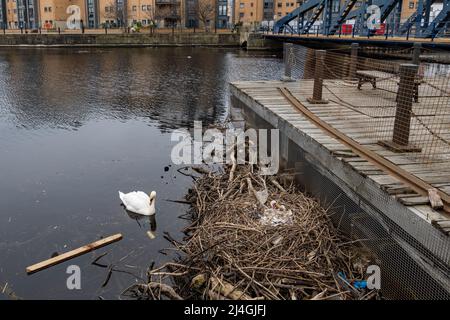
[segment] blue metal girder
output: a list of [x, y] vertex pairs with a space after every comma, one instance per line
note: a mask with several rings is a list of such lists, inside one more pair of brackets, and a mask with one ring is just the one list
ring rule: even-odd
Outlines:
[[314, 10], [314, 11], [312, 15], [304, 26], [301, 31], [302, 34], [307, 34], [312, 26], [315, 22], [322, 12], [325, 6], [325, 4], [327, 0], [322, 0], [319, 4]]
[[283, 28], [287, 25], [299, 15], [303, 14], [306, 12], [311, 10], [317, 6], [323, 1], [321, 0], [308, 0], [299, 7], [294, 10], [287, 15], [276, 21], [274, 25], [273, 30], [275, 33], [279, 33], [283, 31]]
[[386, 0], [381, 10], [381, 14], [380, 23], [383, 23], [387, 18], [392, 11], [397, 5], [400, 1], [401, 0]]
[[399, 30], [399, 34], [404, 34], [408, 32], [408, 31], [414, 24], [415, 23], [418, 16], [418, 12], [416, 10], [407, 20], [407, 21], [400, 26]]
[[332, 25], [329, 32], [330, 35], [334, 35], [339, 28], [342, 24], [347, 18], [348, 15], [358, 0], [347, 0], [341, 9], [337, 18], [333, 20]]
[[434, 37], [445, 27], [447, 23], [450, 23], [450, 0], [444, 0], [443, 8], [436, 18], [435, 18], [423, 32], [422, 36], [425, 37]]
[[417, 11], [416, 11], [403, 23], [399, 29], [399, 34], [403, 34], [407, 33], [410, 28], [415, 24], [418, 22], [421, 23], [422, 18], [424, 21], [424, 27], [428, 27], [429, 16], [430, 12], [430, 9], [431, 5], [437, 0], [426, 0], [425, 2], [425, 6], [422, 11], [420, 16], [419, 11], [419, 7]]

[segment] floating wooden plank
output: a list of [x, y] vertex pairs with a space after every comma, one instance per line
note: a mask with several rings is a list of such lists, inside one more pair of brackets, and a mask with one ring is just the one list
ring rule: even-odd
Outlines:
[[118, 241], [122, 239], [122, 234], [116, 234], [105, 238], [104, 238], [89, 244], [49, 259], [38, 263], [28, 267], [26, 269], [27, 274], [32, 274], [50, 267], [61, 263], [84, 254]]

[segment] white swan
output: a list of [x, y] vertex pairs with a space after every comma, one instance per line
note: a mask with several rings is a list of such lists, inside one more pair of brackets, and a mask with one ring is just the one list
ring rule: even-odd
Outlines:
[[152, 191], [149, 195], [141, 191], [136, 191], [125, 194], [119, 191], [119, 196], [126, 209], [131, 212], [147, 216], [156, 214], [155, 213], [156, 192]]

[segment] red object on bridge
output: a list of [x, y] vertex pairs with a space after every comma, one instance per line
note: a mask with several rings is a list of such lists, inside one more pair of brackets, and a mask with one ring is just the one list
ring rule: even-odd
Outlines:
[[349, 24], [343, 24], [341, 30], [341, 34], [346, 35], [348, 35], [352, 34], [353, 25]]
[[381, 23], [380, 26], [380, 28], [375, 30], [375, 34], [378, 35], [384, 35], [386, 30], [386, 25], [385, 23]]

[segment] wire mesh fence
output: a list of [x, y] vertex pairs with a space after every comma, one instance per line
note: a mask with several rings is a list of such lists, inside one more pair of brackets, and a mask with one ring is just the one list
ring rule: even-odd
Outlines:
[[[411, 173], [437, 187], [436, 181], [449, 181], [450, 172], [450, 66], [433, 61], [445, 61], [450, 55], [446, 52], [432, 51], [415, 47], [388, 51], [393, 55], [387, 59], [375, 59], [367, 54], [363, 55], [356, 45], [351, 48], [322, 51], [286, 43], [284, 50], [284, 60], [287, 65], [285, 78], [299, 80], [297, 89], [292, 92], [306, 107], [324, 121], [364, 146], [391, 160], [393, 154], [399, 154], [395, 163]], [[317, 170], [314, 162], [305, 157], [296, 160], [304, 162], [302, 169], [305, 190], [317, 197], [323, 203], [330, 206], [333, 221], [343, 233], [359, 241], [373, 253], [383, 272], [382, 294], [389, 298], [400, 299], [450, 299], [449, 242], [448, 237], [424, 219], [411, 213], [410, 209], [400, 204], [397, 199], [374, 184], [367, 184], [366, 196], [359, 194], [354, 197], [351, 187], [340, 184], [337, 178], [326, 170]], [[355, 185], [363, 186], [366, 180], [363, 175], [355, 174], [351, 178]], [[374, 49], [381, 57], [385, 52], [381, 49]], [[320, 84], [321, 91], [316, 88], [316, 83]]]
[[[286, 76], [295, 79], [302, 79], [301, 86], [306, 88], [308, 81], [321, 81], [320, 92], [316, 92], [316, 84], [311, 93], [315, 99], [332, 102], [334, 106], [330, 110], [336, 109], [336, 105], [340, 106], [341, 118], [348, 118], [348, 127], [343, 132], [361, 144], [378, 144], [391, 151], [402, 153], [407, 157], [419, 163], [444, 162], [450, 161], [450, 66], [438, 63], [420, 62], [419, 56], [422, 50], [418, 47], [398, 50], [393, 54], [408, 56], [410, 60], [376, 59], [359, 55], [357, 46], [352, 47], [350, 54], [343, 53], [342, 49], [322, 51], [286, 43], [284, 50], [284, 58], [286, 66]], [[435, 58], [440, 55], [449, 55], [442, 53], [434, 53]]]

